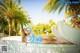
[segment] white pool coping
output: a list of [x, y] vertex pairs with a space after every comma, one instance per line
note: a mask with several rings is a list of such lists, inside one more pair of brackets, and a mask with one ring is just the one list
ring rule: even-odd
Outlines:
[[12, 40], [17, 41], [21, 41], [21, 36], [10, 36], [8, 37], [4, 37], [0, 39], [2, 40]]

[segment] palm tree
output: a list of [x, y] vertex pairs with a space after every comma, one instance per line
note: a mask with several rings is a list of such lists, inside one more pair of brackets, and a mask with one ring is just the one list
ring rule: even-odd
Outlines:
[[[78, 26], [77, 21], [78, 23], [77, 19], [78, 21], [78, 16], [80, 9], [80, 5], [78, 4], [59, 4], [59, 3], [61, 0], [48, 0], [47, 4], [45, 5], [44, 10], [47, 10], [49, 13], [52, 12], [54, 13], [56, 10], [59, 10], [59, 14], [64, 8], [66, 8], [65, 12], [66, 12], [70, 11], [68, 12], [72, 13], [73, 17], [73, 19], [72, 19], [74, 23], [74, 26], [75, 28], [77, 24]], [[73, 1], [80, 2], [80, 0], [63, 0], [65, 2], [72, 2]]]
[[[17, 35], [17, 28], [19, 28], [18, 25], [21, 26], [21, 27], [22, 31], [21, 29], [22, 33], [21, 34], [22, 38], [22, 42], [26, 41], [25, 40], [25, 36], [23, 26], [31, 22], [30, 21], [28, 18], [28, 15], [25, 14], [24, 11], [21, 10], [21, 8], [19, 8], [19, 3], [16, 4], [16, 0], [12, 1], [14, 0], [3, 0], [3, 2], [0, 2], [0, 8], [1, 12], [0, 13], [4, 15], [6, 19], [7, 21], [8, 19], [9, 25], [9, 36], [13, 35], [12, 34], [11, 31], [12, 33], [12, 22], [14, 23], [16, 35]], [[21, 1], [19, 0], [18, 0], [19, 2]], [[13, 22], [13, 21], [14, 21], [15, 22]]]
[[13, 13], [17, 6], [20, 2], [20, 0], [18, 0], [18, 3], [16, 3], [16, 0], [3, 0], [1, 1], [0, 2], [0, 13], [4, 15], [7, 20], [8, 18], [9, 28], [9, 36], [13, 35], [12, 34], [12, 22], [14, 14], [15, 13]]
[[[29, 18], [27, 14], [25, 14], [25, 11], [24, 11], [20, 9], [14, 12], [14, 14], [16, 16], [13, 17], [15, 21], [18, 21], [14, 24], [16, 24], [15, 28], [16, 27], [18, 26], [16, 25], [19, 24], [21, 28], [21, 30], [22, 42], [25, 42], [25, 35], [23, 26], [31, 22], [30, 21], [28, 18]], [[16, 28], [16, 29], [17, 29], [17, 28]]]

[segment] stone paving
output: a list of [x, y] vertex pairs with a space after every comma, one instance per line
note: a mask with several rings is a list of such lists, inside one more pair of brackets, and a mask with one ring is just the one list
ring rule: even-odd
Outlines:
[[31, 43], [23, 44], [23, 43], [19, 41], [5, 40], [0, 40], [0, 46], [2, 47], [3, 46], [7, 46], [7, 51], [2, 51], [2, 49], [0, 49], [0, 53], [80, 53], [80, 48], [79, 50], [80, 47], [77, 46], [72, 44], [35, 44]]

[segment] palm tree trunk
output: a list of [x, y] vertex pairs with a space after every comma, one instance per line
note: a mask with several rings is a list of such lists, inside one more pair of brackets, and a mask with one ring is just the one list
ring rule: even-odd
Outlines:
[[18, 24], [16, 20], [14, 21], [15, 27], [15, 34], [17, 37], [17, 24]]
[[3, 38], [5, 36], [4, 29], [3, 30]]
[[78, 20], [78, 5], [71, 5], [73, 14], [73, 19], [72, 19], [74, 23], [74, 26], [72, 27], [78, 27], [78, 22], [77, 24]]
[[17, 24], [15, 24], [15, 34], [17, 37]]
[[23, 24], [21, 24], [21, 32], [22, 42], [25, 42], [25, 35], [23, 27]]
[[9, 19], [9, 24], [8, 22], [9, 26], [9, 36], [12, 36], [12, 19]]

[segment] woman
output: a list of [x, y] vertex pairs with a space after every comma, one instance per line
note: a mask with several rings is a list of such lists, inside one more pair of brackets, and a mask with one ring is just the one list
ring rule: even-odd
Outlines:
[[29, 30], [25, 29], [24, 30], [26, 37], [26, 42], [31, 43], [35, 43], [39, 44], [42, 43], [42, 37], [40, 36], [34, 36], [34, 34], [29, 32]]
[[55, 39], [54, 38], [48, 35], [40, 36], [36, 36], [32, 33], [29, 32], [29, 30], [25, 29], [24, 30], [26, 37], [26, 42], [33, 43], [37, 43], [38, 44], [45, 43], [43, 44], [47, 43], [45, 44], [52, 43]]

